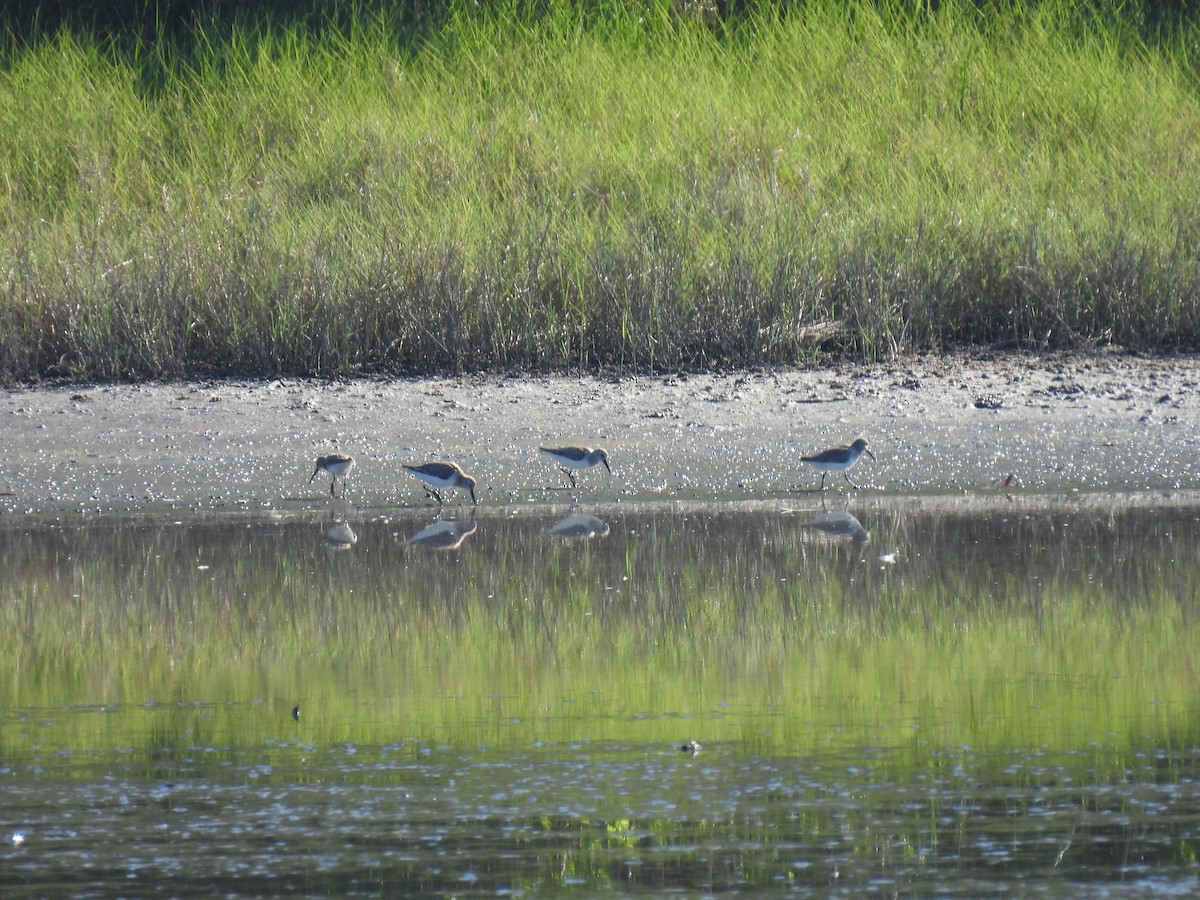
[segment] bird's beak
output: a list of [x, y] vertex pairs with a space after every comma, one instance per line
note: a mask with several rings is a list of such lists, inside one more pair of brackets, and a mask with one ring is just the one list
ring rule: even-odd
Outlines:
[[313, 474], [310, 478], [310, 484], [314, 478], [315, 480], [316, 474], [320, 471], [319, 467], [315, 469]]
[[611, 476], [611, 469], [607, 460], [608, 459], [604, 459], [600, 460], [602, 461], [606, 469]]
[[872, 452], [868, 449], [866, 449], [865, 452], [871, 459], [877, 461]]

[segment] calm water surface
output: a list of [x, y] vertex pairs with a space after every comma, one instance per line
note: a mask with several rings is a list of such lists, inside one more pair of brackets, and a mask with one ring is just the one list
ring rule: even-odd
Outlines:
[[1200, 889], [1200, 729], [1197, 716], [1200, 498], [1181, 496], [919, 502], [655, 505], [432, 511], [326, 506], [261, 513], [0, 518], [0, 892], [5, 896], [517, 895], [663, 894], [1189, 895]]

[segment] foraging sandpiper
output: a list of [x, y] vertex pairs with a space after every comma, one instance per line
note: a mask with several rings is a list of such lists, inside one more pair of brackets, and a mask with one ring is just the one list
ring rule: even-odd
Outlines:
[[577, 487], [576, 478], [572, 470], [590, 468], [602, 463], [611, 476], [607, 453], [604, 449], [568, 446], [559, 448], [540, 448], [541, 452], [545, 453], [558, 463], [563, 473], [569, 477], [572, 488]]
[[469, 492], [473, 504], [477, 504], [475, 493], [476, 480], [470, 476], [466, 475], [458, 465], [452, 462], [432, 462], [420, 465], [403, 465], [405, 469], [428, 484], [425, 491], [442, 505], [443, 501], [440, 491], [445, 489], [458, 488]]
[[355, 463], [353, 457], [345, 453], [336, 453], [319, 457], [316, 462], [316, 466], [313, 474], [310, 478], [310, 484], [320, 471], [324, 470], [330, 473], [332, 477], [330, 489], [331, 496], [335, 496], [335, 486], [339, 476], [343, 481], [343, 497], [346, 489], [345, 480], [354, 467]]
[[815, 455], [802, 457], [802, 461], [809, 463], [822, 472], [820, 490], [824, 490], [825, 475], [830, 471], [840, 471], [852, 488], [859, 488], [849, 479], [848, 471], [864, 453], [874, 460], [874, 456], [867, 448], [867, 444], [864, 439], [858, 438], [848, 447], [831, 448]]

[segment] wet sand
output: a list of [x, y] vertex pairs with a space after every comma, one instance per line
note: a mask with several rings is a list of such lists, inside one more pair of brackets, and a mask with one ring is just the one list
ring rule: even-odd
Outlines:
[[[281, 508], [329, 503], [329, 476], [323, 472], [309, 484], [316, 456], [342, 450], [356, 456], [349, 497], [356, 506], [430, 506], [420, 485], [401, 464], [454, 458], [478, 479], [481, 504], [600, 502], [643, 500], [815, 499], [820, 478], [800, 457], [863, 436], [877, 459], [863, 458], [851, 473], [859, 497], [994, 495], [1007, 476], [1018, 494], [1200, 490], [1200, 397], [1200, 357], [1145, 358], [1108, 353], [1057, 356], [994, 355], [926, 357], [894, 365], [665, 377], [483, 377], [340, 381], [290, 380], [20, 388], [0, 393], [0, 413], [6, 449], [0, 475], [0, 514], [70, 510]], [[602, 446], [609, 450], [613, 477], [598, 469], [581, 472], [578, 492], [567, 491], [567, 479], [537, 447], [566, 443]], [[840, 475], [829, 474], [826, 494], [830, 499], [850, 489]]]

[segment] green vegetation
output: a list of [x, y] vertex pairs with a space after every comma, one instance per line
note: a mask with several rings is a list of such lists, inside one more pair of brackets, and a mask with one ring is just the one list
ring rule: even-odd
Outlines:
[[[101, 830], [128, 855], [155, 860], [172, 851], [197, 873], [189, 883], [219, 877], [223, 859], [247, 860], [243, 830], [270, 834], [275, 879], [299, 858], [324, 854], [329, 894], [359, 879], [427, 894], [440, 876], [453, 896], [467, 856], [491, 894], [523, 884], [535, 895], [683, 883], [694, 865], [710, 887], [778, 894], [780, 872], [822, 891], [832, 863], [855, 885], [880, 872], [919, 893], [943, 893], [950, 877], [997, 884], [995, 845], [1004, 841], [1012, 876], [1096, 884], [1130, 877], [1124, 862], [1135, 858], [1156, 880], [1191, 877], [1196, 851], [1193, 785], [1197, 766], [1197, 509], [1194, 499], [1138, 508], [1009, 504], [998, 498], [962, 514], [903, 508], [863, 511], [874, 540], [864, 546], [805, 528], [803, 517], [741, 511], [608, 510], [609, 536], [583, 545], [552, 539], [544, 507], [483, 516], [462, 548], [446, 554], [403, 544], [427, 515], [377, 509], [352, 522], [359, 541], [343, 553], [322, 546], [327, 514], [0, 519], [0, 755], [14, 823], [39, 840], [48, 821], [90, 849]], [[10, 852], [4, 884], [46, 882], [76, 859], [54, 852], [27, 873]], [[128, 887], [128, 872], [108, 859], [86, 875]], [[695, 759], [675, 748], [693, 737], [706, 745]], [[363, 847], [383, 855], [363, 875]], [[900, 550], [894, 566], [876, 557], [888, 547]]]
[[449, 10], [418, 35], [369, 10], [323, 29], [303, 20], [256, 30], [218, 21], [157, 41], [109, 42], [69, 29], [29, 40], [10, 36], [0, 60], [0, 379], [68, 376], [89, 379], [468, 369], [802, 364], [826, 353], [868, 358], [976, 342], [1055, 347], [1113, 343], [1151, 349], [1200, 346], [1200, 115], [1192, 26], [1143, 34], [1116, 15], [1077, 13], [1068, 1], [981, 8], [953, 1], [919, 13], [829, 0], [772, 13], [770, 4], [723, 23], [667, 3], [618, 5], [586, 18], [565, 2]]
[[[876, 541], [866, 547], [821, 539], [794, 518], [731, 513], [697, 517], [624, 514], [603, 541], [586, 545], [557, 543], [537, 515], [484, 520], [461, 550], [446, 555], [401, 544], [421, 523], [409, 518], [357, 523], [358, 543], [343, 554], [319, 546], [326, 523], [233, 520], [191, 524], [103, 520], [86, 529], [14, 528], [4, 534], [0, 588], [0, 710], [58, 710], [87, 704], [168, 723], [177, 747], [181, 728], [202, 728], [206, 745], [249, 749], [292, 732], [289, 710], [303, 700], [306, 738], [382, 745], [402, 739], [501, 749], [582, 740], [663, 745], [691, 738], [731, 742], [747, 754], [823, 754], [870, 747], [900, 748], [910, 765], [927, 765], [947, 748], [968, 747], [975, 753], [1088, 749], [1119, 767], [1135, 749], [1195, 746], [1195, 560], [1177, 555], [1195, 529], [1194, 507], [1011, 517], [1007, 508], [983, 518], [880, 513], [872, 524]], [[38, 747], [106, 748], [116, 717], [82, 711], [37, 738]], [[902, 548], [895, 567], [877, 562], [875, 545]], [[26, 751], [10, 742], [9, 760]]]

